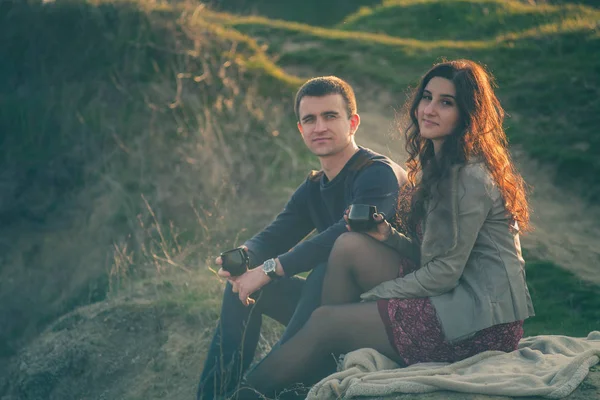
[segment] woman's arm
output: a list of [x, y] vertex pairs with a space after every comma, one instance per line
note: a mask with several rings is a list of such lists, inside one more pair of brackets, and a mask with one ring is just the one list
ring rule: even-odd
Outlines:
[[420, 250], [418, 244], [416, 243], [410, 238], [399, 232], [394, 228], [390, 227], [391, 231], [389, 237], [385, 240], [381, 242], [395, 250], [403, 256], [408, 258], [415, 263], [419, 263], [419, 256]]
[[[382, 283], [361, 296], [362, 300], [373, 300], [381, 298], [410, 298], [435, 296], [452, 290], [458, 283], [471, 252], [479, 232], [486, 218], [492, 207], [492, 200], [490, 196], [490, 181], [488, 177], [479, 173], [473, 173], [473, 167], [469, 166], [463, 168], [446, 196], [441, 196], [440, 202], [451, 202], [453, 195], [457, 203], [455, 219], [443, 212], [436, 212], [434, 208], [429, 212], [425, 235], [429, 238], [424, 238], [423, 245], [428, 244], [438, 252], [431, 254], [430, 249], [422, 248], [422, 253], [430, 254], [418, 270], [403, 277]], [[456, 222], [455, 234], [442, 238], [446, 241], [451, 240], [456, 240], [456, 245], [449, 246], [445, 243], [436, 243], [436, 233], [432, 227], [452, 223], [453, 218]], [[453, 208], [440, 204], [436, 205], [442, 210]]]

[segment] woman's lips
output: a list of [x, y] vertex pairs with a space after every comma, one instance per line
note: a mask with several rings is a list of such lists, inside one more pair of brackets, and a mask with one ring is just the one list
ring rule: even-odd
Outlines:
[[437, 126], [438, 124], [429, 120], [424, 119], [423, 118], [422, 123], [427, 127]]

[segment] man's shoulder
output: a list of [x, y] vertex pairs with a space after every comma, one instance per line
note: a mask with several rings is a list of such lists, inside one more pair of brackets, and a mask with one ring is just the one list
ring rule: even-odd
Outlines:
[[[360, 147], [358, 152], [349, 160], [346, 169], [346, 179], [354, 180], [357, 176], [365, 174], [368, 175], [376, 175], [380, 174], [392, 176], [395, 176], [399, 183], [405, 183], [407, 180], [407, 173], [402, 167], [388, 157], [365, 147]], [[322, 170], [313, 170], [307, 175], [306, 183], [309, 184], [319, 183], [324, 173]]]
[[[345, 171], [346, 178], [355, 176], [357, 172], [362, 171], [370, 167], [379, 165], [384, 166], [392, 166], [393, 162], [387, 157], [364, 147], [360, 147], [358, 151], [347, 163], [344, 169]], [[308, 184], [320, 182], [324, 172], [323, 170], [311, 170], [307, 176], [306, 183]]]
[[304, 183], [304, 185], [316, 183], [319, 183], [325, 171], [321, 170], [313, 170], [311, 171], [310, 171]]
[[359, 147], [359, 149], [355, 156], [349, 161], [349, 169], [354, 171], [361, 170], [367, 167], [375, 165], [387, 166], [391, 167], [398, 166], [395, 162], [388, 157], [382, 154], [376, 152], [368, 148], [363, 147]]
[[404, 184], [407, 180], [407, 173], [401, 166], [388, 157], [367, 148], [361, 147], [359, 151], [361, 152], [361, 160], [357, 163], [358, 167], [354, 170], [366, 170], [370, 168], [370, 173], [379, 173], [381, 170], [384, 174], [387, 171], [391, 172], [396, 178], [400, 184]]

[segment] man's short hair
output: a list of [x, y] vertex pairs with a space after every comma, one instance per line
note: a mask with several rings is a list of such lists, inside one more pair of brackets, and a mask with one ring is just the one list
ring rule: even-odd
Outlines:
[[349, 118], [357, 112], [357, 106], [354, 92], [351, 86], [345, 81], [335, 76], [325, 76], [311, 79], [301, 86], [296, 95], [295, 100], [295, 113], [299, 121], [300, 118], [299, 113], [300, 103], [303, 97], [307, 96], [316, 97], [320, 97], [333, 94], [340, 94], [343, 98], [346, 105], [347, 114]]

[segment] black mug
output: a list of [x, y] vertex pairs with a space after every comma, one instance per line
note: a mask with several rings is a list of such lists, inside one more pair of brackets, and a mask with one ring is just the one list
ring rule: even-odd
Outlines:
[[363, 204], [354, 204], [350, 206], [348, 217], [348, 222], [350, 227], [352, 231], [361, 232], [369, 231], [375, 228], [377, 224], [373, 217], [373, 215], [377, 213], [377, 209], [376, 206]]
[[240, 276], [248, 270], [249, 264], [249, 257], [247, 251], [241, 247], [230, 250], [224, 252], [220, 254], [222, 262], [221, 268], [228, 272], [233, 276]]

